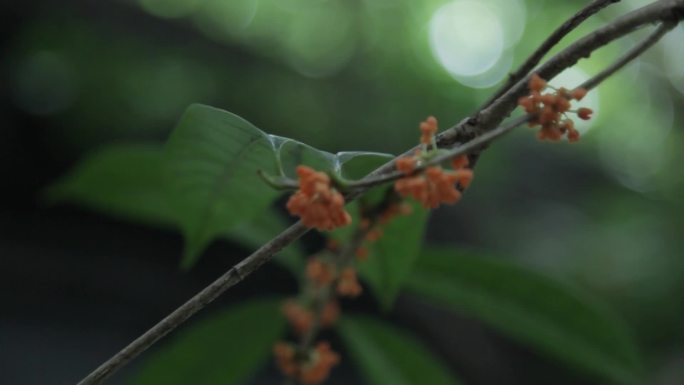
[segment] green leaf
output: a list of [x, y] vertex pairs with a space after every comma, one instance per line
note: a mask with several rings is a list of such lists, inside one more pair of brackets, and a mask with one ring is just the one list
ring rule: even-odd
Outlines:
[[270, 357], [272, 346], [284, 331], [284, 319], [279, 313], [279, 302], [274, 300], [256, 300], [241, 303], [236, 306], [213, 315], [206, 319], [196, 323], [159, 349], [143, 363], [142, 367], [129, 383], [133, 385], [188, 385], [244, 384]]
[[344, 317], [340, 323], [339, 329], [345, 345], [349, 351], [352, 359], [370, 385], [421, 385], [425, 384], [436, 385], [455, 385], [459, 383], [448, 370], [446, 366], [425, 347], [420, 341], [398, 329], [390, 324], [364, 317]]
[[[225, 236], [246, 246], [256, 248], [286, 228], [283, 220], [267, 208], [278, 195], [257, 176], [257, 169], [271, 174], [295, 176], [294, 170], [298, 164], [306, 164], [317, 169], [352, 175], [364, 174], [393, 156], [385, 154], [359, 152], [327, 153], [291, 139], [266, 134], [243, 119], [231, 113], [202, 105], [193, 105], [187, 109], [165, 148], [153, 145], [111, 145], [89, 156], [65, 177], [46, 190], [46, 200], [53, 202], [74, 202], [97, 211], [127, 220], [160, 226], [177, 226], [183, 231], [186, 243], [182, 265], [187, 268], [193, 264], [207, 245], [216, 237]], [[290, 247], [283, 251], [277, 260], [293, 271], [301, 267], [301, 256], [296, 248]]]
[[[385, 310], [390, 309], [405, 281], [410, 274], [420, 254], [428, 212], [418, 204], [414, 202], [409, 202], [412, 206], [413, 210], [410, 215], [396, 217], [383, 227], [383, 235], [377, 242], [367, 242], [363, 245], [368, 249], [368, 260], [358, 263], [359, 274], [368, 284], [374, 295]], [[343, 243], [351, 238], [354, 229], [348, 228], [341, 228], [331, 232], [331, 237]], [[359, 220], [358, 204], [354, 202], [347, 207], [357, 224]]]
[[177, 207], [186, 242], [183, 264], [186, 268], [191, 266], [210, 241], [240, 222], [249, 220], [265, 210], [277, 196], [277, 192], [266, 186], [257, 174], [258, 169], [273, 174], [277, 173], [277, 165], [272, 142], [267, 135], [243, 119], [229, 112], [202, 105], [192, 105], [187, 109], [167, 143], [165, 161], [174, 205]]
[[409, 215], [396, 217], [383, 228], [384, 234], [378, 241], [368, 244], [368, 260], [359, 264], [359, 272], [362, 278], [366, 280], [385, 311], [390, 309], [406, 280], [410, 275], [421, 253], [424, 231], [428, 216], [428, 211], [415, 202], [411, 202], [414, 211]]
[[269, 135], [276, 149], [276, 154], [281, 170], [281, 175], [296, 179], [296, 166], [305, 165], [320, 171], [335, 173], [349, 179], [360, 179], [375, 169], [395, 158], [390, 154], [371, 152], [355, 151], [339, 152], [335, 154], [320, 150], [295, 140], [279, 136]]
[[352, 152], [340, 152], [336, 155], [338, 164], [341, 165], [338, 168], [341, 174], [345, 178], [354, 180], [356, 179], [360, 179], [377, 168], [394, 159], [394, 155], [374, 152], [363, 152], [356, 151]]
[[49, 202], [75, 202], [88, 208], [127, 220], [161, 226], [172, 226], [177, 222], [175, 210], [165, 195], [161, 167], [163, 150], [161, 146], [133, 144], [108, 146], [90, 155], [83, 160], [68, 174], [46, 190], [44, 195]]
[[[105, 147], [82, 160], [72, 171], [47, 189], [44, 194], [48, 203], [67, 202], [76, 203], [89, 209], [129, 221], [164, 227], [180, 227], [175, 208], [171, 203], [162, 177], [163, 147], [155, 145], [126, 144]], [[287, 228], [287, 224], [281, 216], [273, 210], [266, 209], [251, 220], [239, 223], [220, 236], [249, 248], [257, 248]], [[288, 268], [293, 274], [298, 275], [303, 269], [303, 257], [299, 248], [293, 244], [282, 251], [273, 259]]]
[[500, 260], [466, 256], [449, 249], [437, 249], [424, 252], [416, 270], [408, 281], [408, 289], [420, 294], [437, 304], [477, 317], [491, 326], [519, 341], [530, 345], [573, 366], [622, 384], [636, 384], [640, 382], [641, 366], [634, 343], [626, 331], [624, 325], [603, 306], [570, 286], [533, 271]]
[[278, 194], [267, 186], [257, 175], [258, 170], [274, 175], [296, 177], [295, 169], [300, 163], [322, 171], [357, 175], [364, 171], [371, 171], [371, 166], [383, 163], [393, 156], [385, 154], [360, 152], [334, 154], [319, 150], [292, 139], [266, 134], [245, 120], [231, 113], [207, 106], [195, 104], [189, 107], [184, 114], [166, 146], [166, 163], [172, 194], [172, 203], [176, 206], [186, 240], [183, 267], [190, 267], [210, 241], [242, 221], [249, 220], [265, 210]]

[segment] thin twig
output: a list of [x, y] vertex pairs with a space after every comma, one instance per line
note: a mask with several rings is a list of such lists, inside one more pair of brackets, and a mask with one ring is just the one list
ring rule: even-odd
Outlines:
[[299, 221], [291, 226], [246, 258], [237, 264], [212, 283], [127, 346], [100, 366], [77, 384], [82, 385], [100, 384], [117, 370], [124, 366], [131, 360], [143, 352], [161, 338], [181, 324], [191, 316], [206, 306], [226, 290], [241, 281], [247, 276], [271, 259], [273, 255], [310, 230]]
[[[461, 155], [469, 154], [470, 152], [486, 145], [495, 139], [505, 134], [515, 128], [527, 122], [532, 116], [526, 115], [515, 119], [509, 123], [479, 136], [472, 140], [442, 153], [427, 161], [416, 166], [414, 172], [419, 172], [424, 170], [428, 167], [436, 165]], [[407, 175], [398, 171], [393, 171], [376, 177], [364, 178], [355, 182], [348, 183], [347, 187], [351, 189], [368, 188], [399, 179]]]
[[[215, 299], [222, 293], [242, 280], [272, 258], [271, 256], [303, 235], [309, 230], [301, 222], [297, 222], [250, 255], [134, 341], [108, 360], [79, 382], [79, 385], [90, 385], [99, 384], [186, 320]], [[545, 79], [551, 79], [563, 70], [575, 64], [580, 58], [589, 56], [593, 51], [626, 34], [644, 25], [658, 21], [677, 21], [684, 18], [684, 0], [660, 0], [650, 5], [633, 11], [571, 45], [541, 66], [537, 72]], [[473, 119], [466, 119], [439, 135], [437, 144], [441, 148], [450, 148], [459, 143], [465, 143], [492, 130], [502, 122], [516, 106], [517, 98], [526, 93], [526, 78], [523, 78], [486, 108], [478, 112]], [[394, 159], [367, 175], [370, 178], [394, 172]], [[363, 187], [348, 196], [353, 199], [365, 192]]]
[[532, 70], [551, 49], [555, 46], [567, 35], [571, 32], [584, 21], [606, 7], [622, 0], [594, 0], [584, 8], [567, 20], [550, 35], [517, 70], [509, 75], [506, 83], [489, 98], [484, 104], [482, 108], [488, 107], [491, 103], [502, 95], [532, 71]]
[[625, 54], [609, 66], [593, 77], [584, 82], [580, 87], [588, 90], [592, 89], [630, 62], [642, 54], [660, 40], [664, 35], [675, 27], [676, 23], [667, 21], [658, 26], [656, 30], [638, 44], [632, 48]]
[[[589, 34], [575, 42], [540, 66], [535, 72], [544, 79], [550, 80], [556, 76], [565, 69], [574, 65], [582, 58], [590, 57], [591, 53], [613, 41], [649, 24], [660, 21], [665, 22], [675, 22], [684, 18], [684, 0], [660, 0], [626, 14], [607, 25]], [[520, 81], [476, 116], [474, 120], [478, 123], [476, 130], [483, 131], [491, 130], [498, 125], [500, 121], [510, 114], [516, 106], [517, 99], [527, 93], [527, 83], [529, 75]]]

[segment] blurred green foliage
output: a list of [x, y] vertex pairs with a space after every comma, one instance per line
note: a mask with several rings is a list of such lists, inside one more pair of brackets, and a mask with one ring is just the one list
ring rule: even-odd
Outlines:
[[354, 362], [361, 370], [369, 385], [394, 384], [415, 385], [428, 383], [438, 385], [455, 385], [460, 383], [443, 363], [434, 355], [418, 340], [409, 334], [387, 323], [372, 318], [357, 316], [347, 316], [340, 326], [340, 332]]
[[[525, 1], [521, 37], [504, 48], [495, 67], [471, 78], [454, 76], [435, 55], [430, 39], [430, 19], [449, 1], [365, 0], [258, 0], [124, 0], [103, 4], [104, 12], [78, 17], [79, 3], [47, 4], [12, 39], [6, 66], [10, 72], [11, 105], [48, 126], [41, 136], [55, 159], [84, 160], [50, 192], [53, 199], [70, 200], [108, 214], [153, 225], [188, 226], [168, 197], [162, 198], [164, 151], [161, 146], [188, 105], [199, 102], [230, 110], [271, 134], [286, 136], [330, 152], [356, 150], [398, 153], [416, 142], [416, 124], [430, 114], [439, 117], [443, 128], [462, 119], [487, 97], [493, 87], [475, 88], [465, 85], [497, 80], [526, 57], [545, 35], [585, 2]], [[480, 249], [536, 271], [574, 282], [619, 311], [636, 335], [649, 373], [657, 373], [683, 344], [684, 290], [684, 178], [680, 166], [684, 160], [681, 107], [684, 78], [679, 71], [683, 29], [680, 25], [670, 38], [600, 87], [594, 94], [598, 117], [577, 146], [537, 144], [525, 128], [496, 144], [479, 161], [475, 182], [459, 206], [435, 213], [428, 227], [428, 240]], [[285, 226], [281, 217], [265, 226], [264, 219], [271, 216], [271, 195], [252, 211], [253, 222], [216, 227], [213, 236], [229, 237], [253, 248]], [[567, 75], [567, 87], [598, 70], [637, 39], [632, 35], [600, 51], [577, 67], [581, 72]], [[634, 0], [614, 5], [567, 37], [567, 42], [645, 1]], [[510, 325], [500, 329], [557, 355], [545, 339]], [[564, 359], [615, 379], [630, 359], [620, 356], [615, 371], [592, 368], [572, 357]], [[293, 270], [301, 260], [301, 252], [294, 247], [282, 255]], [[393, 274], [393, 298], [407, 272]], [[614, 359], [620, 348], [613, 346], [600, 359]], [[458, 311], [473, 311], [474, 306], [458, 302]], [[562, 327], [565, 317], [552, 317], [554, 327]], [[418, 255], [407, 253], [407, 267]], [[459, 280], [447, 285], [457, 292]], [[211, 125], [202, 123], [196, 129], [211, 129]], [[188, 255], [199, 256], [201, 245]], [[516, 27], [510, 19], [502, 28]]]

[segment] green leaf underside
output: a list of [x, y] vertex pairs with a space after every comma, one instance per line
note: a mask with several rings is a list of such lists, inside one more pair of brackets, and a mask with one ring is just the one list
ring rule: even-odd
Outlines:
[[296, 176], [295, 170], [297, 165], [306, 164], [316, 169], [344, 173], [346, 163], [359, 158], [373, 158], [366, 161], [356, 160], [353, 166], [355, 172], [359, 173], [359, 163], [368, 167], [389, 160], [392, 155], [373, 153], [341, 153], [337, 155], [322, 151], [291, 139], [266, 134], [245, 120], [231, 113], [211, 107], [196, 104], [188, 108], [168, 141], [166, 162], [174, 205], [178, 206], [180, 218], [186, 240], [184, 266], [191, 266], [208, 243], [221, 233], [226, 231], [242, 221], [251, 219], [273, 202], [278, 193], [270, 189], [256, 174], [260, 170], [275, 175]]
[[459, 383], [448, 370], [446, 366], [436, 357], [417, 339], [389, 324], [375, 319], [357, 316], [347, 316], [342, 319], [339, 326], [339, 330], [345, 345], [355, 365], [360, 371], [367, 383], [371, 385], [421, 385], [425, 384], [436, 385], [455, 385]]
[[[174, 228], [180, 227], [175, 208], [171, 203], [163, 180], [162, 167], [164, 147], [156, 145], [120, 144], [105, 147], [85, 158], [67, 175], [45, 191], [45, 196], [49, 203], [64, 202], [72, 202], [92, 210], [126, 220], [156, 226]], [[255, 249], [288, 227], [279, 214], [267, 208], [250, 221], [244, 221], [231, 228], [221, 236], [251, 249]], [[296, 244], [284, 249], [273, 259], [286, 267], [295, 274], [301, 273], [302, 256], [301, 252]]]
[[175, 211], [164, 193], [162, 172], [162, 146], [134, 144], [107, 146], [85, 158], [68, 174], [46, 190], [44, 195], [49, 202], [75, 202], [90, 209], [123, 219], [158, 226], [171, 227], [177, 223]]
[[383, 235], [378, 241], [368, 244], [368, 259], [359, 265], [359, 273], [368, 283], [384, 310], [389, 310], [414, 267], [421, 253], [424, 231], [428, 216], [428, 211], [412, 201], [413, 212], [409, 215], [396, 217], [383, 227]]
[[[426, 224], [429, 212], [416, 203], [409, 201], [413, 208], [413, 212], [409, 215], [396, 217], [387, 224], [382, 226], [383, 236], [375, 242], [365, 242], [364, 246], [368, 251], [368, 258], [364, 261], [358, 263], [359, 274], [369, 287], [384, 310], [390, 310], [405, 281], [410, 274], [420, 254]], [[335, 239], [344, 242], [350, 238], [353, 230], [349, 227], [336, 230], [330, 235]], [[355, 224], [359, 222], [358, 204], [352, 203], [348, 208], [354, 219]]]
[[[258, 170], [275, 175], [296, 176], [295, 169], [298, 164], [306, 164], [317, 169], [340, 173], [345, 176], [364, 175], [393, 157], [387, 154], [358, 152], [327, 153], [291, 139], [266, 134], [245, 120], [231, 113], [207, 106], [196, 104], [188, 107], [164, 148], [153, 145], [111, 145], [86, 158], [68, 175], [46, 191], [48, 201], [70, 201], [107, 214], [128, 220], [159, 226], [179, 226], [185, 237], [185, 251], [182, 265], [186, 268], [192, 266], [209, 243], [216, 238], [228, 234], [229, 238], [251, 247], [257, 247], [268, 240], [286, 227], [281, 219], [274, 218], [275, 223], [267, 225], [268, 208], [279, 194], [264, 183], [257, 175]], [[291, 269], [298, 267], [298, 252], [292, 247], [283, 252], [283, 263]]]
[[285, 323], [279, 312], [279, 302], [275, 300], [256, 300], [243, 302], [231, 308], [215, 314], [191, 326], [149, 356], [135, 376], [128, 383], [132, 385], [188, 385], [245, 384], [254, 373], [270, 359], [273, 345], [285, 330]]
[[203, 105], [192, 105], [186, 111], [167, 143], [165, 162], [173, 205], [178, 208], [180, 222], [186, 239], [186, 244], [183, 263], [185, 267], [191, 266], [209, 242], [241, 221], [248, 221], [267, 208], [277, 196], [277, 192], [265, 186], [257, 174], [258, 170], [276, 173], [276, 160], [270, 140], [265, 134], [245, 120], [233, 114]]
[[642, 368], [636, 349], [623, 324], [600, 304], [567, 285], [556, 281], [539, 273], [496, 259], [465, 256], [447, 248], [424, 251], [416, 269], [407, 282], [407, 288], [442, 306], [477, 317], [494, 328], [522, 343], [526, 343], [573, 366], [622, 384], [639, 384]]

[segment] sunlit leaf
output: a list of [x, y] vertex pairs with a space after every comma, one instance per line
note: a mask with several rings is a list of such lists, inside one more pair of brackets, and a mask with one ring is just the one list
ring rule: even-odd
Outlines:
[[284, 319], [279, 315], [278, 300], [254, 300], [241, 303], [231, 308], [209, 316], [181, 332], [153, 353], [129, 383], [133, 385], [187, 385], [244, 384], [260, 367], [265, 366], [271, 355], [272, 346], [284, 331]]
[[339, 330], [352, 359], [369, 385], [421, 385], [425, 384], [436, 385], [455, 385], [459, 383], [440, 360], [429, 351], [420, 341], [388, 323], [365, 317], [344, 317], [340, 324]]
[[562, 360], [569, 364], [622, 384], [639, 384], [641, 366], [634, 343], [626, 332], [623, 324], [606, 310], [604, 306], [573, 288], [536, 272], [496, 259], [467, 256], [449, 249], [426, 250], [407, 283], [408, 289], [420, 294], [434, 303], [477, 317], [493, 327], [517, 340], [534, 346], [542, 352]]

